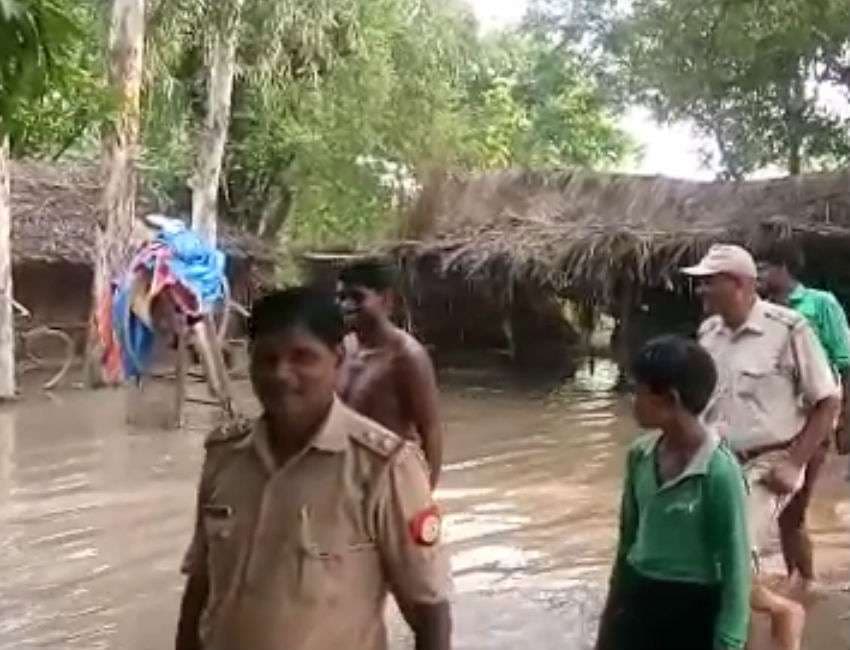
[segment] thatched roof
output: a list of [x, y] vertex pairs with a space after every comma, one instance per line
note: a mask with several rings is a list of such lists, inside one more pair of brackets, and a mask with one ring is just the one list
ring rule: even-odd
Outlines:
[[551, 173], [506, 171], [469, 177], [444, 175], [430, 180], [409, 216], [407, 227], [415, 240], [400, 247], [402, 256], [439, 254], [446, 269], [462, 270], [470, 276], [485, 276], [495, 281], [524, 275], [554, 287], [557, 291], [588, 293], [600, 298], [610, 295], [613, 282], [627, 277], [639, 283], [660, 286], [670, 284], [678, 267], [694, 261], [715, 241], [737, 242], [756, 248], [768, 237], [846, 238], [850, 252], [850, 173], [819, 174], [787, 179], [732, 183], [704, 183], [656, 177], [574, 171]]
[[[102, 187], [97, 167], [91, 165], [61, 166], [28, 162], [16, 162], [11, 165], [12, 215], [12, 250], [15, 261], [66, 261], [78, 263], [89, 263], [93, 257], [96, 218]], [[222, 224], [219, 234], [219, 245], [227, 254], [242, 258], [250, 258], [265, 262], [273, 261], [274, 255], [268, 246], [258, 238], [237, 231], [231, 227]], [[154, 209], [153, 203], [142, 198], [137, 212], [141, 216]]]

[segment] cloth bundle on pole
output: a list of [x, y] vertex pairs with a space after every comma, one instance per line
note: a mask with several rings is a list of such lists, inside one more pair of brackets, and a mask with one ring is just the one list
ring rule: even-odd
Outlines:
[[160, 298], [160, 304], [167, 304], [190, 326], [211, 313], [214, 308], [226, 295], [225, 256], [221, 251], [204, 243], [196, 233], [186, 228], [182, 221], [160, 217], [149, 217], [147, 222], [158, 228], [158, 233], [137, 252], [125, 276], [116, 289], [113, 307], [113, 329], [121, 350], [122, 363], [125, 377], [137, 379], [150, 367], [158, 322], [153, 312], [155, 301]]

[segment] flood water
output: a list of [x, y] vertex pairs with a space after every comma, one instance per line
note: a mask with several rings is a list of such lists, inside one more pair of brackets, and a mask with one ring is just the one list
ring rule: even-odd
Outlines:
[[[0, 648], [31, 648], [159, 650], [171, 647], [182, 583], [177, 569], [192, 527], [195, 484], [202, 459], [203, 439], [213, 413], [201, 407], [191, 412], [186, 430], [178, 432], [128, 430], [124, 423], [124, 395], [110, 391], [95, 393], [71, 392], [29, 400], [0, 415]], [[612, 378], [603, 366], [593, 377], [586, 374], [556, 390], [520, 387], [508, 378], [457, 373], [445, 376], [443, 409], [448, 434], [446, 467], [438, 497], [446, 511], [445, 536], [452, 551], [455, 580], [455, 647], [459, 650], [585, 650], [592, 642], [616, 535], [616, 518], [624, 452], [635, 433], [627, 401], [608, 391]], [[847, 596], [840, 591], [850, 578], [850, 500], [843, 474], [847, 459], [833, 459], [811, 515], [826, 598], [816, 606], [807, 647], [811, 650], [849, 649]], [[394, 648], [411, 647], [397, 617], [391, 613]]]

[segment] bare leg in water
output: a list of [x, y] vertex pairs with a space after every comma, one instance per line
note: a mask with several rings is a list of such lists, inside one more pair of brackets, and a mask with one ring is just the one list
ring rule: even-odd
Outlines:
[[794, 496], [779, 517], [779, 525], [782, 550], [789, 578], [798, 581], [800, 596], [806, 596], [814, 582], [814, 571], [812, 542], [806, 527], [806, 514], [817, 478], [826, 459], [828, 449], [825, 445], [815, 453], [807, 467], [803, 486]]
[[754, 582], [751, 598], [751, 606], [754, 612], [759, 612], [769, 616], [771, 624], [771, 634], [777, 650], [800, 650], [802, 642], [802, 636], [806, 617], [804, 608], [798, 603], [775, 593], [759, 582]]

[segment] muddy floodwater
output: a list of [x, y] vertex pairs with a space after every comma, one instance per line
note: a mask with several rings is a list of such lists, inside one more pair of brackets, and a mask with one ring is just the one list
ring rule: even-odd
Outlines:
[[[171, 647], [182, 583], [177, 569], [192, 527], [195, 486], [211, 412], [201, 406], [189, 414], [187, 430], [176, 432], [129, 430], [124, 425], [124, 398], [121, 392], [66, 392], [53, 398], [35, 397], [0, 413], [0, 648], [30, 648], [160, 650]], [[628, 416], [628, 401], [608, 391], [611, 377], [603, 366], [592, 376], [585, 372], [573, 383], [554, 389], [520, 387], [509, 378], [473, 373], [450, 373], [444, 377], [444, 414], [448, 434], [446, 467], [438, 497], [446, 510], [445, 537], [452, 551], [455, 582], [455, 647], [459, 650], [583, 650], [591, 646], [616, 536], [616, 517], [625, 448], [636, 432]], [[812, 612], [806, 647], [810, 650], [845, 650], [850, 647], [850, 600], [844, 590], [850, 578], [850, 498], [844, 477], [848, 459], [832, 458], [811, 513], [823, 593]], [[394, 649], [411, 647], [395, 613], [389, 612]]]

